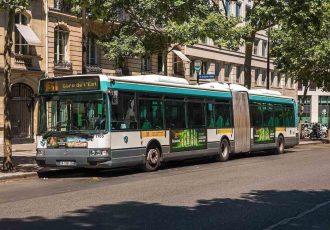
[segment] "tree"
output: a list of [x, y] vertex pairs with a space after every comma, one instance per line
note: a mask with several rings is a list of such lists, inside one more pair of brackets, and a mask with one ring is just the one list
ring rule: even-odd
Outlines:
[[[200, 38], [206, 37], [206, 32], [208, 27], [212, 21], [208, 18], [217, 17], [219, 27], [219, 33], [222, 33], [222, 40], [228, 37], [227, 29], [230, 27], [227, 19], [223, 14], [219, 14], [219, 8], [214, 4], [208, 1], [200, 0], [111, 0], [92, 0], [87, 8], [90, 19], [102, 20], [109, 28], [99, 43], [106, 51], [106, 57], [111, 60], [116, 60], [120, 64], [125, 57], [131, 57], [142, 56], [153, 53], [163, 53], [164, 58], [174, 48], [183, 45], [192, 45], [198, 43]], [[83, 0], [70, 0], [76, 5], [81, 6]], [[167, 75], [167, 58], [164, 59], [164, 74]]]
[[275, 59], [275, 63], [280, 71], [305, 86], [302, 102], [304, 105], [306, 98], [306, 94], [311, 83], [315, 84], [319, 87], [327, 91], [330, 84], [330, 39], [330, 0], [314, 0], [312, 1], [305, 1], [303, 5], [299, 4], [295, 1], [289, 1], [288, 5], [284, 10], [287, 15], [293, 15], [290, 17], [281, 19], [280, 27], [272, 32], [273, 38], [272, 54]]
[[7, 172], [13, 170], [12, 153], [12, 141], [10, 116], [9, 105], [9, 101], [11, 97], [11, 87], [10, 89], [11, 81], [11, 67], [12, 45], [13, 45], [12, 36], [14, 25], [15, 12], [19, 10], [23, 10], [28, 4], [28, 0], [2, 0], [0, 3], [0, 10], [5, 10], [8, 16], [7, 29], [5, 37], [4, 52], [5, 65], [4, 68], [4, 82], [3, 86], [4, 96], [4, 145], [3, 150], [4, 154], [3, 165], [3, 171]]

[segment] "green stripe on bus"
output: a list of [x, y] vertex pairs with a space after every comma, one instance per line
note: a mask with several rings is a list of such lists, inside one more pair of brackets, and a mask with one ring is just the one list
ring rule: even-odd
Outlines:
[[265, 96], [253, 95], [249, 95], [249, 97], [250, 101], [263, 102], [279, 103], [282, 104], [289, 104], [291, 105], [295, 103], [294, 100], [287, 98], [281, 98]]
[[140, 84], [138, 83], [134, 84], [130, 84], [119, 82], [117, 82], [111, 86], [112, 89], [121, 90], [131, 90], [149, 92], [162, 93], [177, 94], [184, 95], [199, 96], [203, 96], [217, 98], [224, 98], [228, 99], [232, 98], [231, 93], [229, 92], [223, 92], [207, 91], [195, 89], [180, 88], [176, 87], [167, 86], [149, 85]]

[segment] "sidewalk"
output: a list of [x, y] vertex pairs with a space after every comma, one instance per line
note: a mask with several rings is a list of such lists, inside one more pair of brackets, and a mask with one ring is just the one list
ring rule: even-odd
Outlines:
[[[32, 144], [16, 144], [12, 146], [13, 150], [13, 161], [15, 168], [16, 169], [12, 172], [8, 173], [4, 173], [0, 171], [0, 181], [10, 179], [23, 178], [37, 175], [37, 171], [40, 169], [36, 164], [34, 158], [35, 160], [35, 154], [36, 152], [35, 147], [35, 143], [30, 143]], [[0, 167], [2, 170], [3, 158], [3, 145], [0, 145]]]
[[[12, 172], [8, 173], [4, 173], [0, 171], [0, 183], [3, 179], [4, 180], [29, 177], [37, 175], [37, 171], [42, 168], [37, 166], [36, 162], [35, 161], [35, 155], [36, 151], [35, 147], [35, 143], [30, 143], [32, 144], [17, 144], [13, 145], [13, 162], [15, 166], [15, 170]], [[316, 144], [320, 144], [324, 143], [324, 141], [318, 140], [300, 140], [300, 141], [299, 145]], [[3, 158], [3, 145], [0, 145], [0, 169], [2, 168]], [[328, 143], [330, 142], [325, 142]]]

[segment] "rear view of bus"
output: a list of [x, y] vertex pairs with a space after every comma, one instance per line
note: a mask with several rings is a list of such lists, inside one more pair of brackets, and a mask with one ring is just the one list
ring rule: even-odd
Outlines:
[[100, 165], [105, 162], [110, 162], [110, 157], [109, 152], [110, 148], [109, 117], [108, 119], [109, 100], [106, 93], [107, 87], [107, 78], [103, 76], [90, 76], [60, 77], [41, 80], [39, 86], [39, 100], [37, 144], [37, 151], [36, 160], [39, 166], [61, 167], [86, 167]]

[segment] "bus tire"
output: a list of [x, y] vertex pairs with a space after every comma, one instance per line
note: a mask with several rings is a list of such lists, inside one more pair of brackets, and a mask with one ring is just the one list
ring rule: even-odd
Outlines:
[[228, 160], [230, 153], [230, 145], [228, 139], [224, 138], [225, 139], [222, 139], [220, 143], [219, 152], [216, 156], [216, 160], [220, 162], [223, 162]]
[[282, 154], [284, 153], [285, 145], [285, 141], [283, 136], [281, 134], [278, 138], [276, 150], [277, 155], [278, 154]]
[[144, 167], [144, 171], [151, 172], [151, 171], [155, 171], [159, 168], [160, 164], [160, 160], [161, 156], [159, 149], [156, 147], [152, 147], [147, 149], [145, 162]]

